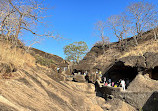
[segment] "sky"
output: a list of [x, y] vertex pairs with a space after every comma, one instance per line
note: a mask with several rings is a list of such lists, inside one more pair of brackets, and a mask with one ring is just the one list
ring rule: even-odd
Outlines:
[[[36, 48], [49, 53], [57, 55], [63, 58], [65, 58], [64, 52], [63, 47], [64, 49], [64, 46], [77, 41], [82, 41], [86, 42], [90, 50], [95, 43], [100, 40], [98, 37], [96, 37], [94, 26], [95, 23], [100, 20], [105, 20], [110, 16], [119, 14], [125, 10], [125, 9], [129, 4], [132, 0], [49, 0], [45, 0], [46, 4], [49, 8], [46, 14], [48, 16], [45, 20], [49, 27], [44, 27], [40, 26], [37, 31], [44, 31], [53, 30], [58, 33], [59, 33], [62, 38], [63, 36], [63, 39], [57, 40], [55, 40], [51, 38], [46, 38], [39, 44], [34, 44], [32, 47]], [[114, 37], [110, 37], [110, 42], [113, 42], [118, 40]], [[27, 34], [23, 35], [26, 37], [26, 36], [32, 38], [32, 35]], [[158, 3], [157, 0], [150, 0], [150, 2], [157, 3]], [[134, 1], [140, 1], [138, 0], [133, 0]]]

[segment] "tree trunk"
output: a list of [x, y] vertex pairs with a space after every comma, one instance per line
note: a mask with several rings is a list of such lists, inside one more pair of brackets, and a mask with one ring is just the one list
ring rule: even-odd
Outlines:
[[155, 30], [153, 30], [154, 32], [154, 39], [156, 40], [157, 39], [157, 35]]
[[77, 61], [76, 61], [78, 65], [79, 61], [79, 56], [77, 56]]
[[138, 45], [138, 44], [136, 36], [133, 36], [134, 40], [136, 45]]
[[20, 33], [22, 23], [22, 19], [23, 15], [21, 13], [20, 15], [18, 27], [16, 31], [15, 38], [15, 44], [17, 45], [19, 33]]

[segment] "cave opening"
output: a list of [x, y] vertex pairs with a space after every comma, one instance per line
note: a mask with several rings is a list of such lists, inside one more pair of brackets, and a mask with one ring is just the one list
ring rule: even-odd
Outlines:
[[116, 62], [103, 76], [103, 78], [106, 77], [107, 82], [110, 78], [110, 81], [115, 83], [115, 84], [119, 82], [121, 80], [125, 80], [126, 85], [126, 89], [127, 88], [132, 80], [136, 77], [138, 73], [138, 69], [137, 67], [125, 66], [123, 62], [119, 61], [120, 62]]
[[153, 68], [149, 74], [149, 77], [154, 80], [158, 80], [158, 66], [157, 66]]

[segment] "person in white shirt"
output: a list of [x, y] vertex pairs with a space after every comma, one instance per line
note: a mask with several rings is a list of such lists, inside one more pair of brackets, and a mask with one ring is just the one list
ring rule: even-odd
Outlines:
[[107, 86], [111, 87], [111, 83], [110, 82]]
[[104, 77], [104, 82], [106, 82], [106, 77]]
[[57, 69], [58, 74], [60, 69], [58, 66]]
[[125, 81], [123, 80], [121, 80], [121, 84], [124, 91], [125, 91]]

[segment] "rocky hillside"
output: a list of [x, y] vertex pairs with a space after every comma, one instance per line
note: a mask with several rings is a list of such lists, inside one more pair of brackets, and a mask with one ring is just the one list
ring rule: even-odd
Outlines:
[[105, 46], [105, 52], [103, 52], [103, 49], [101, 45], [99, 44], [94, 45], [92, 48], [86, 55], [82, 61], [79, 62], [81, 63], [77, 66], [85, 67], [84, 68], [89, 70], [98, 69], [102, 70], [103, 73], [105, 73], [108, 69], [112, 65], [117, 61], [118, 61], [123, 58], [131, 56], [143, 56], [146, 52], [150, 52], [157, 53], [158, 45], [158, 41], [156, 40], [154, 40], [154, 33], [152, 31], [148, 31], [144, 33], [143, 34], [142, 38], [138, 38], [138, 46], [135, 45], [135, 41], [134, 41], [133, 37], [125, 39], [123, 40], [124, 44], [126, 44], [123, 48], [123, 50], [119, 43], [120, 42], [115, 42], [110, 44], [110, 48], [109, 46]]
[[25, 66], [25, 69], [17, 69], [19, 70], [11, 74], [14, 76], [9, 79], [1, 79], [0, 82], [0, 94], [1, 92], [0, 101], [0, 110], [5, 110], [3, 111], [9, 110], [18, 111], [16, 110], [23, 111], [21, 110], [28, 111], [45, 111], [43, 110], [52, 111], [88, 111], [86, 110], [94, 111], [97, 109], [98, 111], [102, 111], [102, 105], [106, 102], [101, 98], [97, 97], [96, 98], [94, 85], [90, 84], [87, 84], [83, 83], [77, 84], [69, 82], [56, 81], [52, 79], [53, 73], [54, 72], [50, 72], [44, 68], [36, 66], [37, 67], [31, 68], [29, 66]]
[[21, 49], [13, 47], [12, 48], [10, 44], [0, 42], [0, 98], [0, 110], [3, 111], [97, 111], [103, 111], [105, 101], [103, 98], [97, 97], [95, 91], [95, 87], [93, 84], [83, 83], [77, 83], [65, 81], [58, 81], [58, 79], [53, 78], [57, 75], [62, 78], [62, 76], [53, 71], [53, 70], [41, 65], [37, 63], [35, 58]]
[[61, 66], [63, 64], [67, 64], [67, 61], [66, 61], [62, 58], [56, 55], [47, 53], [43, 51], [33, 48], [29, 48], [31, 49], [29, 51], [32, 56], [35, 57], [36, 61], [36, 63], [43, 65], [50, 68], [55, 69], [55, 67]]
[[[158, 79], [157, 74], [158, 66], [157, 62], [158, 58], [157, 54], [158, 52], [158, 41], [153, 39], [153, 34], [150, 30], [149, 32], [144, 33], [142, 38], [138, 39], [139, 46], [135, 46], [133, 38], [126, 39], [127, 46], [122, 49], [117, 42], [110, 44], [110, 49], [108, 46], [103, 54], [103, 50], [100, 45], [94, 46], [91, 50], [84, 58], [80, 63], [78, 68], [87, 69], [91, 72], [95, 71], [95, 69], [100, 69], [104, 74], [108, 73], [112, 77], [117, 77], [117, 75], [121, 77], [124, 73], [131, 79], [130, 84], [126, 92], [122, 92], [116, 93], [114, 88], [109, 94], [109, 98], [105, 101], [104, 97], [108, 95], [107, 90], [101, 94], [93, 83], [80, 83], [69, 81], [59, 81], [64, 80], [65, 76], [55, 72], [55, 71], [51, 69], [65, 62], [62, 58], [36, 49], [31, 48], [31, 53], [26, 53], [23, 49], [19, 48], [13, 47], [8, 43], [0, 42], [0, 104], [0, 110], [5, 111], [71, 111], [131, 111], [135, 111], [143, 109], [149, 109], [148, 105], [151, 101], [148, 99], [153, 92], [157, 90]], [[144, 94], [151, 93], [145, 97], [143, 100]], [[148, 75], [152, 74], [152, 77], [149, 77]], [[158, 93], [154, 93], [154, 97]], [[137, 100], [138, 97], [142, 99]], [[154, 99], [154, 106], [156, 104]], [[143, 102], [148, 101], [150, 102]]]
[[[105, 46], [105, 52], [104, 52], [102, 47], [100, 44], [96, 44], [87, 54], [77, 67], [73, 67], [75, 68], [79, 71], [83, 70], [83, 71], [87, 70], [88, 72], [88, 80], [94, 83], [98, 84], [97, 87], [97, 92], [101, 94], [101, 96], [105, 98], [107, 101], [106, 105], [112, 106], [108, 108], [111, 111], [121, 111], [120, 109], [116, 109], [122, 106], [122, 102], [126, 104], [127, 108], [124, 105], [125, 111], [135, 111], [139, 110], [148, 111], [156, 111], [158, 110], [157, 103], [158, 97], [157, 93], [158, 87], [157, 88], [158, 82], [158, 40], [154, 40], [154, 33], [151, 31], [147, 31], [149, 32], [145, 32], [141, 38], [138, 38], [138, 45], [135, 45], [135, 42], [133, 38], [124, 39], [123, 43], [127, 44], [123, 47], [120, 46], [120, 43], [116, 42], [115, 43], [111, 43], [110, 46]], [[101, 70], [102, 72], [102, 80], [105, 76], [107, 80], [111, 79], [111, 81], [117, 84], [122, 78], [127, 84], [127, 80], [129, 80], [128, 85], [126, 85], [126, 91], [122, 91], [122, 87], [116, 87], [118, 88], [105, 86], [102, 83], [98, 82], [99, 80], [97, 77], [96, 70]]]

